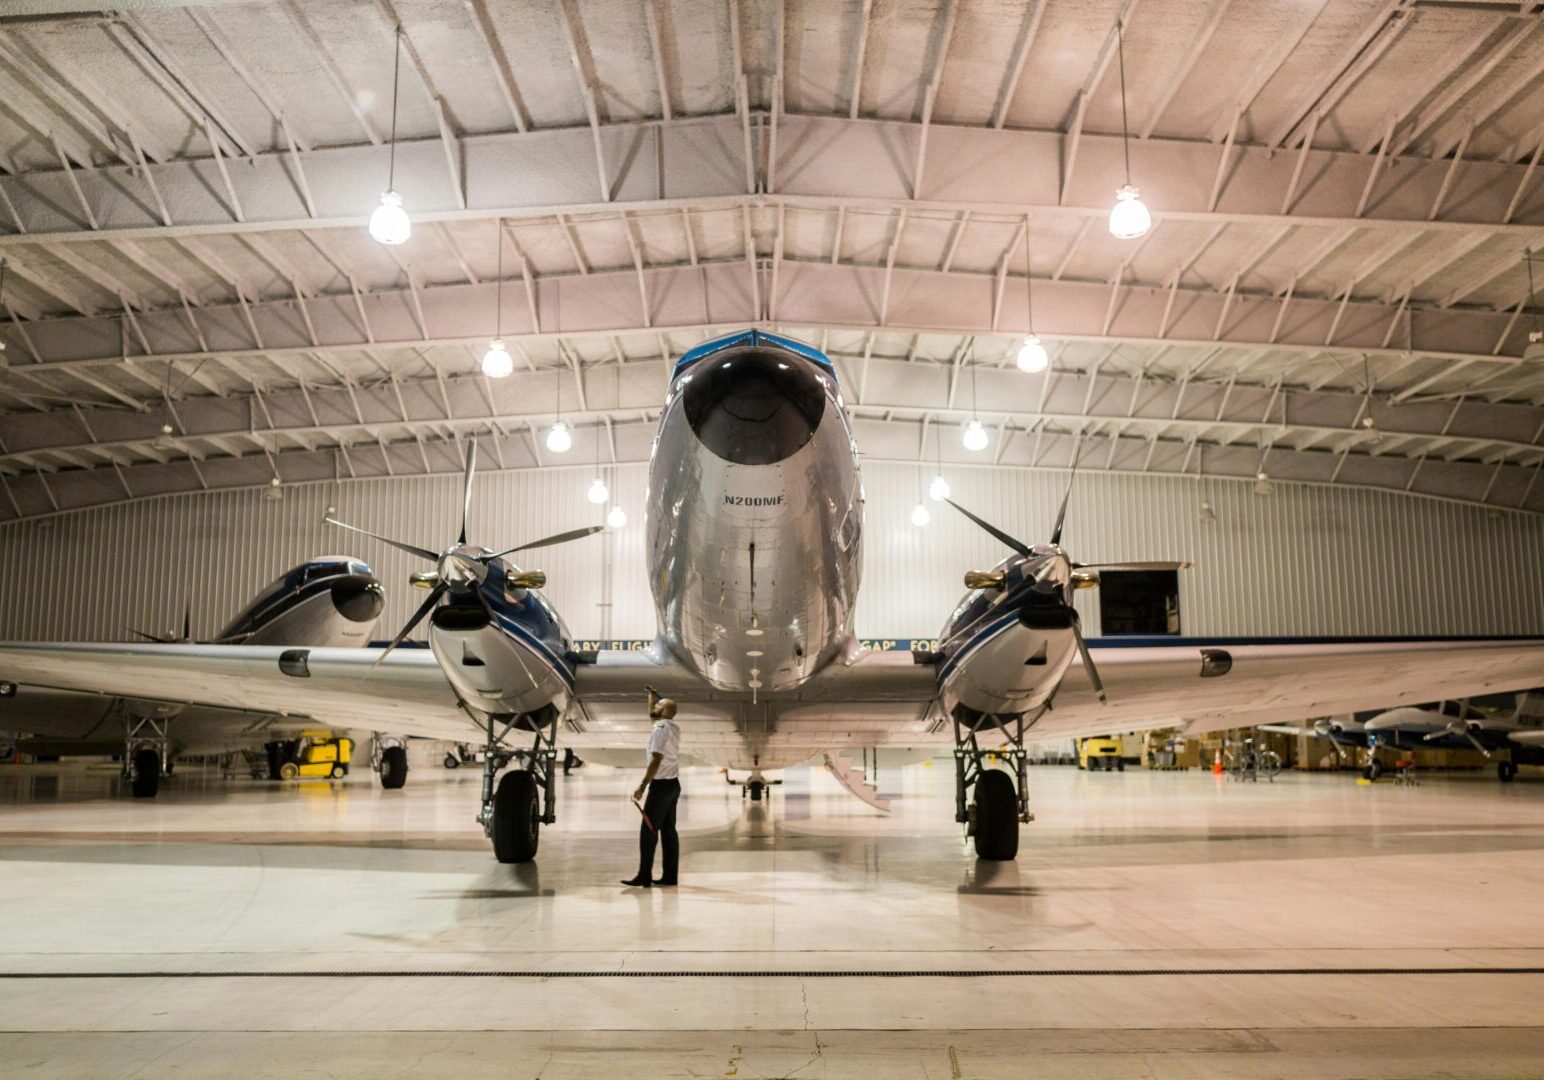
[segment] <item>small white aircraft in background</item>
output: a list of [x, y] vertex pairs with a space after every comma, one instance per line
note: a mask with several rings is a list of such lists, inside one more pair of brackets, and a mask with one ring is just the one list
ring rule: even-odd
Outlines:
[[[386, 650], [199, 645], [0, 644], [0, 679], [134, 696], [150, 688], [206, 704], [309, 716], [319, 725], [383, 730], [485, 745], [480, 821], [500, 862], [525, 862], [537, 853], [540, 825], [554, 821], [557, 740], [584, 750], [641, 748], [649, 725], [642, 703], [647, 685], [678, 701], [683, 753], [748, 774], [754, 791], [767, 770], [819, 759], [824, 752], [877, 746], [954, 747], [957, 813], [983, 859], [1013, 859], [1028, 809], [1024, 742], [1171, 726], [1190, 734], [1544, 684], [1544, 641], [1154, 639], [1084, 642], [1072, 601], [1074, 589], [1097, 586], [1099, 567], [1079, 565], [1062, 545], [1066, 500], [1046, 544], [1028, 545], [973, 514], [967, 516], [1012, 552], [992, 569], [966, 574], [967, 594], [947, 622], [936, 652], [916, 656], [863, 650], [852, 631], [862, 558], [863, 501], [858, 451], [834, 368], [819, 349], [750, 328], [698, 346], [681, 356], [671, 377], [650, 459], [646, 548], [659, 628], [651, 650], [581, 652], [542, 592], [546, 575], [509, 561], [522, 550], [580, 539], [599, 529], [582, 529], [495, 551], [468, 542], [476, 443], [469, 448], [458, 538], [439, 550], [367, 533], [432, 565], [411, 580], [429, 595]], [[431, 650], [395, 649], [425, 619]], [[516, 757], [513, 740], [525, 740], [520, 767], [498, 773]]]
[[[135, 797], [153, 797], [177, 755], [220, 753], [273, 740], [304, 725], [279, 715], [208, 706], [195, 697], [168, 699], [146, 685], [143, 696], [115, 696], [5, 681], [0, 687], [0, 729], [33, 737], [17, 742], [17, 748], [28, 753], [68, 755], [122, 754]], [[384, 591], [368, 563], [348, 555], [318, 556], [290, 569], [262, 590], [216, 636], [210, 644], [274, 645], [355, 648], [367, 646], [384, 607]], [[406, 776], [405, 750], [385, 746], [379, 766], [384, 787], [399, 787]], [[189, 615], [185, 615], [181, 638], [132, 630], [137, 636], [162, 645], [193, 645]]]
[[1407, 752], [1440, 749], [1473, 749], [1489, 760], [1499, 753], [1508, 755], [1495, 762], [1498, 777], [1503, 783], [1514, 780], [1518, 765], [1544, 765], [1544, 690], [1535, 689], [1518, 693], [1497, 694], [1362, 712], [1348, 716], [1320, 718], [1309, 725], [1264, 725], [1266, 731], [1326, 739], [1341, 757], [1346, 749], [1365, 749], [1371, 752], [1361, 774], [1368, 779], [1377, 779], [1385, 768], [1376, 755], [1377, 748], [1386, 747]]

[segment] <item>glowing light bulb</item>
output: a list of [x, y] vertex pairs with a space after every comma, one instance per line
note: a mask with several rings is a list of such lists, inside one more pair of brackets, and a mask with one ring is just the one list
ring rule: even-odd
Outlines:
[[282, 482], [278, 476], [273, 476], [270, 480], [269, 485], [263, 492], [263, 498], [268, 501], [277, 501], [283, 499]]
[[411, 222], [403, 206], [401, 196], [393, 190], [382, 193], [380, 204], [372, 213], [369, 223], [369, 233], [377, 241], [383, 244], [396, 246], [405, 243], [411, 235]]
[[929, 496], [938, 502], [948, 498], [951, 492], [950, 486], [945, 478], [941, 474], [935, 476], [931, 481], [929, 487]]
[[1151, 227], [1151, 217], [1149, 211], [1139, 197], [1139, 192], [1133, 185], [1125, 184], [1117, 191], [1116, 202], [1112, 209], [1109, 220], [1109, 230], [1116, 239], [1134, 239], [1145, 235]]
[[513, 362], [503, 340], [495, 338], [491, 341], [488, 349], [482, 357], [481, 366], [483, 374], [491, 378], [503, 378], [509, 376], [513, 369]]
[[628, 520], [625, 512], [621, 507], [617, 506], [612, 508], [607, 515], [606, 522], [608, 526], [613, 529], [619, 529], [625, 526]]
[[926, 526], [931, 521], [931, 515], [924, 503], [920, 501], [914, 507], [911, 512], [910, 519], [913, 525], [920, 527]]
[[572, 446], [572, 436], [566, 424], [561, 421], [556, 421], [546, 434], [545, 445], [550, 452], [560, 454], [568, 452]]
[[967, 451], [976, 452], [982, 451], [988, 446], [989, 440], [988, 435], [980, 421], [972, 418], [967, 424], [962, 435], [962, 440], [964, 447]]
[[597, 505], [604, 504], [609, 498], [609, 490], [604, 480], [597, 476], [591, 483], [586, 494], [588, 501]]
[[1016, 364], [1021, 371], [1032, 373], [1044, 372], [1049, 367], [1049, 357], [1046, 349], [1037, 334], [1031, 333], [1024, 339], [1017, 353]]
[[153, 449], [164, 451], [175, 449], [177, 445], [173, 427], [167, 423], [163, 423], [152, 443]]

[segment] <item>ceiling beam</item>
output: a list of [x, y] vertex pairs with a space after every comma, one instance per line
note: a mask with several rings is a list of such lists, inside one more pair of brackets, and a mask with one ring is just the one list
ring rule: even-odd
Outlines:
[[[474, 220], [712, 205], [744, 197], [744, 150], [736, 117], [726, 116], [459, 137], [462, 176], [479, 197], [473, 206], [447, 171], [442, 139], [403, 140], [398, 146], [397, 184], [416, 222]], [[897, 209], [903, 207], [1078, 219], [1107, 217], [1111, 192], [1124, 178], [1120, 137], [1083, 132], [1074, 182], [1061, 197], [1060, 132], [1002, 131], [966, 126], [779, 114], [780, 157], [801, 160], [801, 168], [780, 179], [776, 201]], [[1544, 200], [1537, 192], [1511, 207], [1527, 165], [1386, 158], [1384, 189], [1364, 217], [1357, 213], [1367, 174], [1367, 157], [1354, 153], [1311, 149], [1289, 213], [1280, 212], [1299, 155], [1273, 155], [1263, 147], [1235, 144], [1230, 167], [1214, 198], [1215, 154], [1199, 155], [1191, 142], [1153, 138], [1132, 143], [1132, 168], [1157, 221], [1201, 221], [1515, 236], [1523, 244], [1544, 242]], [[209, 158], [152, 166], [173, 225], [165, 225], [154, 205], [121, 197], [114, 172], [85, 168], [30, 171], [6, 181], [25, 232], [0, 235], [0, 248], [93, 240], [293, 229], [363, 228], [379, 196], [378, 150], [368, 143], [296, 153], [263, 153], [229, 173], [230, 189], [208, 183]], [[958, 165], [930, 182], [928, 199], [912, 198], [913, 164], [926, 130], [929, 157]], [[597, 147], [615, 175], [579, 176], [560, 164], [594, 156]], [[290, 177], [295, 159], [303, 162], [315, 213]], [[98, 228], [81, 228], [74, 185], [78, 184]], [[1429, 221], [1430, 209], [1446, 182], [1445, 211]]]

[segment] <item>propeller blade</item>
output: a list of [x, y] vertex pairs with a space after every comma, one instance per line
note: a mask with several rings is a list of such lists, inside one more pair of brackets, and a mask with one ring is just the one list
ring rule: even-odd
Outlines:
[[1086, 673], [1096, 693], [1101, 704], [1107, 704], [1107, 697], [1102, 680], [1095, 665], [1079, 626], [1074, 622], [1073, 629], [1075, 639], [1083, 664]]
[[1068, 485], [1059, 509], [1052, 532], [1050, 542], [1053, 546], [1060, 543], [1072, 491], [1075, 484], [1079, 462], [1081, 445], [1081, 434], [1074, 448], [1074, 453]]
[[472, 498], [472, 489], [477, 449], [477, 445], [474, 439], [470, 444], [467, 455], [465, 470], [463, 502], [463, 512], [458, 543], [463, 544], [467, 543], [467, 526]]
[[442, 583], [435, 586], [426, 599], [371, 666], [371, 673], [397, 647], [405, 640], [408, 635], [429, 613], [448, 589], [447, 585]]
[[1491, 757], [1491, 752], [1478, 741], [1468, 727], [1464, 726], [1461, 733], [1463, 737], [1469, 741], [1471, 745], [1487, 759]]
[[185, 607], [182, 638], [183, 642], [191, 642], [191, 606], [189, 602]]
[[481, 557], [484, 562], [518, 552], [537, 548], [557, 545], [580, 539], [604, 531], [604, 526], [591, 526], [557, 534], [509, 548]]
[[1059, 545], [1065, 522], [1066, 515], [1076, 474], [1074, 469], [1072, 480], [1070, 480], [1062, 501], [1060, 505], [1050, 539], [1051, 545]]
[[440, 558], [438, 554], [430, 550], [391, 539], [358, 527], [347, 524], [327, 516], [324, 520], [329, 524], [365, 535], [396, 548], [416, 555], [432, 562], [436, 562]]
[[133, 628], [129, 628], [129, 632], [152, 643], [165, 644], [171, 643], [172, 639], [168, 637], [149, 633]]
[[1117, 562], [1086, 564], [1078, 563], [1073, 565], [1077, 569], [1084, 569], [1146, 571], [1183, 570], [1191, 568], [1193, 564], [1188, 561], [1125, 561]]
[[1020, 555], [1027, 558], [1032, 554], [1031, 547], [1027, 545], [982, 519], [951, 499], [946, 498], [945, 501], [990, 535]]

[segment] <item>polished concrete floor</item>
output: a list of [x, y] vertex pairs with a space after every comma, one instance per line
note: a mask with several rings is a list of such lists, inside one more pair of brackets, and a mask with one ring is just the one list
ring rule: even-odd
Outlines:
[[478, 773], [416, 763], [404, 791], [381, 792], [369, 777], [281, 786], [184, 770], [150, 803], [124, 799], [110, 770], [77, 766], [0, 767], [0, 1076], [338, 1076], [986, 1078], [1027, 1076], [1544, 1076], [1544, 777], [1528, 770], [1511, 786], [1482, 775], [1426, 777], [1420, 787], [1358, 786], [1350, 776], [1284, 774], [1275, 784], [1239, 785], [1201, 772], [1088, 775], [1064, 767], [1031, 770], [1036, 814], [1015, 864], [978, 864], [952, 821], [952, 776], [942, 763], [885, 771], [881, 782], [895, 809], [884, 816], [844, 793], [823, 772], [793, 769], [765, 804], [751, 804], [709, 769], [685, 776], [682, 887], [628, 891], [638, 818], [625, 796], [637, 776], [589, 766], [562, 783], [559, 824], [545, 831], [537, 865], [498, 866], [474, 822]]

